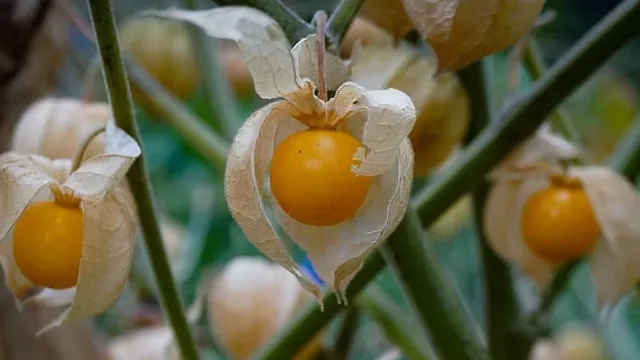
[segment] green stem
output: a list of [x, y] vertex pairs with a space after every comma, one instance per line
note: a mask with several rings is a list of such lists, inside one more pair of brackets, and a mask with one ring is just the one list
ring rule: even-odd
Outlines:
[[132, 62], [128, 60], [125, 62], [129, 76], [138, 88], [147, 95], [152, 105], [159, 113], [165, 122], [171, 126], [212, 165], [216, 168], [222, 170], [224, 169], [228, 147], [228, 143], [208, 127], [199, 119], [193, 115], [184, 107], [180, 101], [163, 89], [161, 85], [141, 68]]
[[[524, 66], [534, 80], [537, 80], [541, 78], [546, 70], [546, 68], [542, 54], [534, 35], [532, 34], [525, 47], [523, 59]], [[577, 145], [582, 145], [579, 132], [575, 127], [568, 112], [563, 107], [559, 107], [552, 113], [552, 122], [555, 127], [560, 130], [567, 139]]]
[[360, 295], [356, 301], [358, 306], [371, 317], [384, 332], [387, 339], [394, 343], [403, 353], [409, 360], [417, 360], [436, 359], [436, 356], [428, 341], [428, 336], [415, 320], [407, 314], [380, 288], [376, 285], [372, 284]]
[[358, 328], [358, 323], [360, 312], [357, 307], [349, 307], [347, 310], [339, 333], [334, 347], [333, 360], [344, 360], [348, 359], [349, 352], [353, 339]]
[[210, 0], [220, 6], [227, 6], [238, 5], [251, 7], [259, 10], [267, 14], [277, 21], [286, 34], [289, 41], [294, 44], [303, 38], [316, 32], [313, 27], [302, 19], [294, 12], [279, 0]]
[[364, 2], [364, 0], [342, 0], [340, 2], [332, 13], [326, 25], [326, 31], [334, 47], [337, 49], [343, 39], [353, 20]]
[[[151, 187], [145, 166], [144, 155], [141, 155], [130, 168], [127, 176], [138, 210], [138, 217], [158, 287], [162, 305], [174, 332], [175, 339], [183, 359], [190, 360], [199, 358], [198, 351], [192, 337], [174, 282], [166, 253], [164, 247], [151, 193]], [[88, 0], [92, 21], [102, 60], [104, 74], [108, 91], [108, 95], [117, 125], [130, 135], [139, 143], [141, 142], [139, 131], [135, 120], [130, 91], [118, 42], [115, 21], [112, 11], [111, 0]]]
[[627, 131], [625, 136], [618, 144], [614, 152], [608, 160], [609, 165], [621, 174], [633, 182], [635, 177], [640, 173], [640, 117], [636, 117], [635, 121]]
[[490, 359], [482, 343], [475, 324], [462, 300], [440, 267], [430, 242], [423, 238], [424, 231], [416, 212], [409, 209], [396, 231], [404, 236], [394, 236], [384, 244], [382, 252], [387, 263], [393, 271], [422, 322], [430, 331], [434, 345], [439, 355], [445, 359], [472, 360], [486, 360]]
[[[195, 41], [196, 45], [196, 53], [201, 71], [203, 71], [205, 96], [208, 100], [208, 104], [211, 114], [215, 119], [214, 124], [216, 128], [226, 139], [231, 140], [237, 131], [240, 120], [240, 115], [238, 109], [238, 105], [231, 90], [228, 79], [222, 67], [219, 54], [220, 46], [220, 42], [216, 39], [212, 39], [195, 26], [191, 26], [190, 30], [192, 37]], [[197, 1], [193, 0], [184, 0], [186, 6], [194, 11], [197, 7]]]
[[[496, 255], [489, 245], [484, 232], [483, 223], [483, 214], [485, 203], [490, 187], [489, 183], [485, 182], [473, 191], [474, 216], [475, 226], [481, 254], [485, 296], [485, 323], [489, 352], [494, 360], [505, 360], [523, 358], [527, 356], [517, 345], [513, 330], [515, 320], [518, 319], [520, 310], [518, 300], [513, 287], [513, 281], [509, 266], [500, 258]], [[469, 95], [471, 112], [471, 124], [466, 141], [471, 141], [490, 123], [491, 117], [489, 108], [488, 89], [490, 89], [484, 69], [483, 62], [477, 62], [459, 71], [459, 76]]]

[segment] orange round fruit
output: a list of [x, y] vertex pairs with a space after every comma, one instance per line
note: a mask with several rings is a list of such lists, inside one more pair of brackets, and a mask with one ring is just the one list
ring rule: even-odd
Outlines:
[[271, 161], [270, 172], [271, 191], [281, 208], [290, 216], [300, 222], [308, 225], [323, 226], [335, 225], [353, 217], [366, 199], [370, 186], [371, 178], [367, 176], [357, 176], [352, 171], [352, 166], [359, 163], [353, 159], [356, 150], [363, 145], [347, 133], [328, 130], [307, 130], [290, 135], [276, 147]]
[[75, 286], [77, 282], [82, 251], [83, 233], [83, 215], [81, 210], [77, 207], [62, 205], [52, 201], [34, 203], [26, 209], [15, 225], [13, 236], [13, 256], [18, 267], [25, 277], [35, 284], [43, 287], [55, 289], [65, 289]]
[[565, 186], [551, 185], [550, 187], [531, 196], [526, 202], [522, 212], [522, 234], [527, 245], [537, 256], [554, 263], [560, 263], [573, 260], [585, 255], [591, 251], [599, 238], [600, 230], [592, 205], [582, 186]]

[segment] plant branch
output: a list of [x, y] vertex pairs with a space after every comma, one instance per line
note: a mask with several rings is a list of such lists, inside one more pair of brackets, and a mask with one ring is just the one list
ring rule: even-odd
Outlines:
[[279, 0], [210, 0], [218, 5], [223, 6], [239, 5], [251, 7], [259, 10], [267, 14], [277, 21], [285, 33], [289, 41], [294, 44], [303, 38], [314, 33], [314, 28], [302, 19], [298, 15]]
[[[483, 182], [473, 193], [474, 220], [480, 250], [484, 284], [485, 310], [485, 325], [489, 350], [493, 360], [507, 360], [527, 357], [519, 349], [513, 335], [513, 321], [519, 317], [519, 303], [513, 287], [513, 282], [509, 266], [500, 258], [496, 255], [489, 245], [484, 232], [483, 221], [483, 214], [485, 203], [490, 187], [489, 182]], [[489, 107], [488, 89], [490, 89], [484, 70], [484, 63], [479, 61], [459, 71], [459, 76], [469, 95], [471, 111], [471, 124], [466, 141], [470, 141], [490, 124], [491, 118]]]
[[396, 276], [412, 306], [426, 328], [430, 329], [434, 347], [440, 356], [445, 359], [472, 360], [488, 360], [489, 356], [481, 341], [474, 322], [460, 296], [452, 286], [445, 273], [440, 266], [430, 243], [423, 236], [423, 227], [415, 211], [409, 209], [397, 229], [396, 234], [400, 233], [404, 236], [393, 236], [382, 246], [382, 252], [387, 263], [391, 268]]
[[229, 145], [226, 141], [208, 127], [198, 118], [193, 115], [182, 105], [180, 101], [170, 94], [154, 79], [143, 69], [127, 59], [125, 63], [128, 73], [132, 81], [136, 84], [137, 88], [147, 95], [151, 104], [162, 117], [163, 121], [171, 126], [216, 169], [223, 170], [225, 165], [227, 152]]
[[[130, 187], [137, 205], [138, 217], [160, 294], [160, 299], [165, 312], [172, 327], [177, 344], [183, 359], [188, 360], [195, 360], [199, 358], [197, 349], [194, 342], [176, 289], [166, 253], [164, 248], [158, 221], [153, 204], [150, 183], [142, 154], [131, 167], [127, 175]], [[88, 0], [92, 22], [102, 61], [104, 74], [111, 106], [117, 125], [134, 138], [136, 142], [140, 143], [141, 139], [134, 115], [130, 91], [118, 42], [115, 21], [112, 11], [111, 0]]]
[[338, 334], [332, 358], [335, 360], [344, 360], [348, 359], [349, 351], [358, 327], [358, 323], [360, 312], [358, 307], [350, 307], [346, 312], [340, 331]]
[[360, 295], [356, 301], [357, 305], [373, 319], [384, 332], [386, 337], [398, 347], [409, 360], [417, 360], [436, 359], [436, 356], [428, 341], [428, 336], [413, 317], [408, 316], [391, 298], [385, 294], [383, 290], [373, 283]]
[[[526, 45], [525, 46], [523, 60], [524, 66], [534, 80], [540, 79], [546, 70], [546, 68], [542, 54], [534, 35], [531, 35]], [[578, 146], [582, 145], [579, 132], [575, 127], [568, 112], [560, 105], [552, 114], [552, 122], [556, 128], [560, 130], [567, 139]]]
[[332, 13], [326, 25], [326, 31], [330, 39], [333, 46], [337, 50], [351, 24], [365, 0], [341, 0], [340, 2]]
[[[196, 45], [195, 50], [198, 59], [199, 67], [203, 72], [205, 97], [208, 99], [208, 107], [214, 119], [214, 126], [226, 139], [231, 140], [235, 134], [241, 121], [237, 103], [229, 85], [228, 77], [224, 72], [220, 59], [219, 52], [220, 48], [218, 39], [212, 39], [195, 26], [189, 26], [190, 32]], [[184, 0], [185, 4], [190, 10], [197, 10], [197, 0]]]

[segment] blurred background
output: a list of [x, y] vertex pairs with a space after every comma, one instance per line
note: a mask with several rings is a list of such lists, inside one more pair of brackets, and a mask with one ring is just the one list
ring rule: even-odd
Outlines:
[[[232, 220], [225, 204], [221, 170], [212, 168], [165, 120], [141, 94], [134, 91], [137, 112], [158, 209], [163, 214], [165, 241], [185, 305], [192, 304], [203, 281], [215, 276], [233, 258], [239, 256], [260, 256]], [[97, 67], [95, 47], [80, 24], [89, 24], [86, 2], [77, 0], [53, 0], [42, 17], [34, 16], [47, 0], [0, 0], [0, 56], [1, 89], [0, 116], [0, 147], [5, 147], [13, 125], [23, 110], [34, 100], [44, 96], [67, 97], [105, 101], [103, 83]], [[32, 308], [20, 315], [15, 312], [11, 298], [5, 290], [0, 297], [0, 359], [92, 359], [106, 356], [111, 341], [143, 328], [162, 326], [162, 316], [156, 299], [153, 280], [143, 247], [137, 246], [131, 281], [119, 300], [109, 311], [90, 322], [67, 325], [36, 340], [33, 335], [46, 310]], [[588, 156], [595, 162], [603, 162], [638, 113], [640, 76], [640, 41], [628, 46], [569, 99], [566, 106], [583, 139]], [[195, 116], [214, 127], [220, 122], [213, 114], [202, 80], [207, 72], [200, 69], [192, 47], [179, 42], [193, 35], [182, 27], [163, 29], [141, 27], [120, 32], [131, 38], [147, 35], [143, 40], [128, 39], [146, 61], [137, 62], [152, 73], [178, 96]], [[603, 341], [611, 359], [635, 359], [640, 353], [640, 302], [635, 294], [629, 296], [603, 318], [597, 314], [587, 267], [581, 267], [554, 310], [553, 323], [559, 329], [568, 324], [578, 324], [593, 329]], [[436, 245], [441, 264], [446, 268], [479, 324], [483, 321], [483, 293], [469, 199], [463, 198], [430, 229], [428, 239]], [[620, 1], [610, 0], [548, 0], [545, 8], [556, 13], [555, 19], [536, 33], [548, 65], [559, 57], [595, 23]], [[252, 84], [243, 59], [233, 43], [215, 42], [209, 46], [237, 100], [240, 119], [244, 119], [263, 103], [252, 92]], [[395, 347], [392, 337], [370, 316], [358, 316], [358, 330], [348, 359], [374, 359]], [[503, 53], [490, 58], [491, 98], [493, 110], [499, 109], [513, 91], [509, 88], [508, 53]], [[113, 1], [116, 19], [121, 27], [142, 10], [185, 6], [183, 2], [163, 0]], [[284, 1], [308, 21], [318, 9], [331, 10], [338, 1], [332, 0]], [[212, 358], [222, 356], [205, 316], [196, 325], [197, 340]], [[390, 273], [386, 271], [376, 281], [377, 286], [402, 308], [406, 308]], [[534, 307], [536, 296], [532, 284], [520, 277], [517, 285], [526, 306]], [[376, 36], [368, 26], [350, 29], [350, 38]], [[179, 37], [172, 53], [163, 53], [155, 44]], [[35, 26], [27, 26], [20, 9], [28, 9]], [[519, 86], [524, 89], [531, 82], [521, 70]], [[335, 335], [341, 324], [339, 318], [327, 332]], [[200, 8], [211, 7], [209, 0], [193, 1]], [[153, 339], [135, 346], [139, 348], [156, 346]], [[127, 351], [126, 359], [148, 359]], [[327, 336], [323, 343], [329, 348], [335, 336]], [[5, 67], [4, 55], [15, 60]], [[166, 63], [171, 56], [178, 59], [171, 66]]]

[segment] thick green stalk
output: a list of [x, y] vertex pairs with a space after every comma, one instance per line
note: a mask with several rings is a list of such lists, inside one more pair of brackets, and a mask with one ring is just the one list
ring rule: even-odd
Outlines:
[[358, 329], [358, 322], [360, 318], [360, 311], [358, 307], [349, 307], [346, 312], [343, 322], [334, 347], [334, 351], [332, 355], [332, 359], [337, 360], [344, 360], [348, 359], [349, 352], [354, 338]]
[[[540, 79], [546, 70], [546, 66], [540, 49], [534, 36], [532, 34], [525, 47], [523, 59], [524, 66], [534, 80]], [[573, 123], [568, 112], [564, 108], [560, 106], [552, 114], [552, 122], [554, 126], [560, 130], [567, 139], [577, 145], [582, 145], [580, 135]]]
[[385, 292], [376, 285], [372, 284], [360, 295], [356, 301], [357, 305], [370, 317], [371, 317], [384, 332], [386, 337], [397, 346], [408, 359], [413, 360], [425, 360], [437, 358], [427, 339], [427, 335], [414, 318], [401, 309], [395, 301], [385, 294]]
[[179, 100], [169, 93], [154, 79], [141, 68], [132, 62], [128, 60], [125, 62], [128, 73], [131, 79], [142, 92], [148, 97], [151, 104], [162, 117], [163, 121], [171, 126], [214, 167], [220, 170], [224, 170], [227, 152], [229, 145], [226, 141], [186, 109]]
[[[137, 205], [138, 217], [158, 287], [163, 308], [173, 329], [177, 344], [183, 360], [194, 360], [199, 358], [198, 351], [193, 340], [176, 288], [164, 247], [151, 193], [151, 187], [145, 166], [143, 154], [133, 164], [127, 175], [130, 186]], [[111, 4], [110, 0], [88, 0], [93, 26], [100, 52], [110, 103], [117, 125], [129, 134], [140, 144], [141, 139], [134, 115], [130, 91], [119, 45]]]
[[[196, 45], [195, 51], [198, 59], [199, 67], [203, 74], [205, 95], [208, 100], [208, 107], [215, 120], [214, 125], [215, 129], [223, 135], [226, 139], [231, 140], [238, 128], [240, 121], [240, 115], [238, 109], [238, 105], [231, 90], [227, 76], [224, 72], [220, 59], [219, 52], [220, 48], [219, 44], [219, 40], [210, 38], [201, 30], [194, 26], [190, 26], [191, 35]], [[195, 11], [197, 7], [197, 0], [184, 0], [186, 6]]]
[[211, 1], [221, 6], [227, 6], [236, 5], [252, 7], [261, 11], [267, 14], [277, 21], [286, 34], [289, 41], [294, 44], [303, 38], [314, 33], [314, 28], [281, 2], [280, 0], [213, 0]]
[[639, 115], [627, 131], [625, 136], [618, 144], [614, 152], [608, 160], [608, 164], [613, 168], [633, 182], [635, 177], [640, 173], [640, 117]]
[[365, 0], [341, 0], [340, 2], [332, 13], [326, 25], [326, 31], [333, 45], [337, 48], [341, 42], [364, 1]]
[[416, 312], [423, 323], [430, 331], [434, 346], [439, 355], [445, 359], [472, 360], [486, 360], [490, 358], [477, 331], [476, 326], [460, 296], [447, 278], [445, 273], [440, 267], [431, 243], [425, 240], [423, 227], [415, 211], [409, 209], [395, 233], [401, 232], [404, 236], [394, 236], [385, 243], [382, 252], [387, 263], [393, 271]]
[[[483, 214], [485, 203], [490, 187], [489, 182], [485, 182], [473, 191], [474, 218], [481, 256], [484, 285], [485, 309], [485, 325], [490, 355], [495, 360], [506, 360], [523, 358], [513, 335], [514, 322], [518, 319], [520, 310], [518, 300], [513, 287], [513, 281], [509, 266], [500, 258], [496, 255], [489, 245], [484, 232], [483, 223]], [[470, 141], [489, 125], [491, 118], [489, 107], [488, 91], [489, 87], [482, 62], [477, 62], [458, 72], [459, 76], [469, 95], [471, 112], [471, 124], [466, 141]]]

